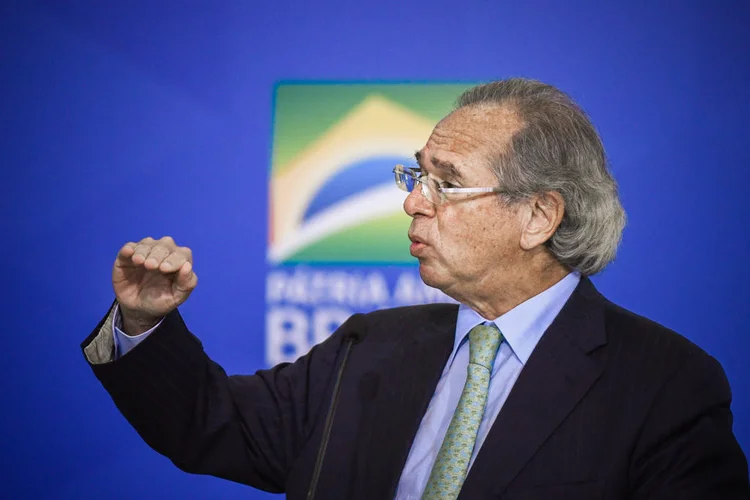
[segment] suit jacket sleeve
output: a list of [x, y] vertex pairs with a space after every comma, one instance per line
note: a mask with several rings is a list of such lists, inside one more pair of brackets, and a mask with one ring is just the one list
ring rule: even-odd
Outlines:
[[292, 364], [287, 363], [247, 376], [230, 376], [207, 356], [200, 341], [189, 332], [177, 310], [170, 313], [153, 333], [127, 355], [114, 361], [110, 353], [112, 346], [105, 339], [111, 335], [111, 311], [82, 344], [85, 356], [95, 375], [109, 393], [118, 408], [149, 446], [170, 459], [179, 468], [188, 472], [213, 475], [274, 492], [283, 492], [290, 468], [319, 419], [323, 418], [338, 360], [342, 336], [340, 330]]
[[714, 359], [701, 351], [689, 358], [663, 385], [650, 410], [635, 449], [632, 473], [633, 498], [697, 500], [720, 498], [725, 500], [750, 498], [747, 461], [732, 432], [733, 417], [730, 408], [731, 396], [729, 384], [721, 365]]

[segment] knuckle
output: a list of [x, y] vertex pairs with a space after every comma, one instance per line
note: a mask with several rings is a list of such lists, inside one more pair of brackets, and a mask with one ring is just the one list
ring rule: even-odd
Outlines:
[[160, 251], [158, 254], [160, 260], [164, 260], [165, 261], [170, 260], [171, 254], [168, 250], [163, 250], [165, 251]]
[[163, 254], [163, 247], [157, 246], [159, 245], [153, 245], [149, 250], [149, 256], [156, 257], [157, 257]]

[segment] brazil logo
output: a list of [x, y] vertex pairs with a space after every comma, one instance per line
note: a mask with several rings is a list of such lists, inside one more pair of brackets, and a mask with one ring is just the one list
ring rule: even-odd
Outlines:
[[403, 211], [404, 193], [394, 185], [392, 170], [396, 164], [413, 164], [413, 153], [425, 144], [435, 124], [451, 110], [456, 99], [470, 84], [344, 83], [294, 83], [278, 83], [274, 95], [273, 145], [269, 192], [269, 212], [267, 300], [267, 362], [271, 364], [294, 359], [325, 338], [352, 313], [384, 307], [450, 299], [420, 282], [414, 258], [409, 254], [407, 232], [411, 220]]

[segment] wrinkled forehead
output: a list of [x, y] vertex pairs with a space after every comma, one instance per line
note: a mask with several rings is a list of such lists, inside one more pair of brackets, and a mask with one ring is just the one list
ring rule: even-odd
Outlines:
[[489, 166], [489, 159], [500, 153], [509, 143], [514, 134], [522, 127], [522, 121], [515, 110], [507, 106], [484, 105], [460, 108], [448, 115], [436, 125], [427, 143], [417, 154], [421, 166], [429, 170], [443, 163], [449, 163], [463, 170], [480, 165]]

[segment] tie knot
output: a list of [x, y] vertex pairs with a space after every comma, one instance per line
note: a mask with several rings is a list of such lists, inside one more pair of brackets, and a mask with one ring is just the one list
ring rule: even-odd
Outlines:
[[502, 340], [502, 334], [493, 322], [490, 324], [481, 324], [474, 327], [469, 333], [470, 363], [481, 365], [491, 372], [492, 370], [496, 354]]

